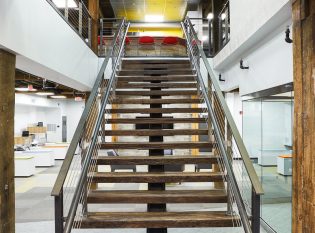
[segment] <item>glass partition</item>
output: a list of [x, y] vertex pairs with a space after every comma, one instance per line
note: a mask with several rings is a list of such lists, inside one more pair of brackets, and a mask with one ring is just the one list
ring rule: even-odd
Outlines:
[[255, 164], [255, 168], [262, 182], [265, 193], [261, 201], [261, 218], [266, 225], [278, 233], [286, 233], [291, 232], [291, 216], [292, 170], [292, 136], [293, 114], [293, 107], [294, 101], [293, 96], [293, 92], [287, 92], [282, 94], [272, 95], [266, 97], [249, 99], [243, 101], [243, 138], [249, 153]]

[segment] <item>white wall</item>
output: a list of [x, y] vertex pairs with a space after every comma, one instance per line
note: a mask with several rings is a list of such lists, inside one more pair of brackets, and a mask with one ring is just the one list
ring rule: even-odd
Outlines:
[[46, 0], [0, 0], [0, 47], [3, 47], [17, 55], [17, 68], [25, 71], [80, 90], [85, 91], [89, 90], [94, 83], [98, 70], [99, 63], [98, 58], [85, 43], [61, 17], [51, 6]]
[[47, 99], [47, 98], [21, 94], [16, 94], [15, 111], [15, 135], [20, 136], [23, 130], [26, 130], [27, 126], [32, 124], [36, 124], [39, 122], [43, 122], [45, 127], [48, 124], [57, 124], [57, 129], [55, 134], [49, 133], [49, 137], [48, 137], [51, 141], [60, 142], [62, 141], [62, 116], [67, 116], [67, 141], [70, 142], [72, 138], [80, 118], [84, 109], [84, 101], [80, 102], [76, 102], [73, 100], [59, 100]]
[[[214, 59], [214, 68], [220, 70], [229, 65], [237, 60], [239, 61], [246, 52], [277, 29], [291, 17], [291, 1], [287, 0], [263, 0], [265, 1], [257, 0], [230, 0], [230, 41]], [[286, 28], [282, 28], [283, 32]]]
[[242, 136], [242, 102], [239, 93], [235, 92], [233, 93], [227, 93], [225, 97], [227, 104], [239, 131]]
[[[292, 44], [289, 44], [284, 41], [284, 33], [282, 32], [277, 32], [270, 35], [258, 44], [253, 49], [249, 50], [247, 55], [243, 57], [244, 59], [244, 65], [249, 66], [249, 70], [240, 70], [238, 61], [221, 71], [222, 78], [226, 80], [225, 82], [220, 82], [221, 87], [225, 92], [239, 87], [241, 96], [251, 93], [288, 83], [293, 81], [293, 59]], [[287, 22], [286, 24], [291, 22]]]

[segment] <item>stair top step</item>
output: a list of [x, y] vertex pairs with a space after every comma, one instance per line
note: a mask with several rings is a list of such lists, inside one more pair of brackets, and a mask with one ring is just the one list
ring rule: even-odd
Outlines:
[[174, 164], [212, 164], [217, 163], [217, 157], [209, 155], [208, 156], [204, 155], [200, 155], [202, 156], [99, 156], [97, 159], [97, 164], [100, 165], [153, 165]]
[[195, 80], [195, 76], [193, 75], [169, 75], [165, 76], [117, 76], [118, 82], [138, 82], [142, 81], [143, 82], [159, 81], [182, 82], [194, 82]]
[[186, 68], [191, 68], [191, 65], [189, 64], [161, 64], [155, 63], [157, 64], [124, 64], [122, 65], [122, 69], [146, 69], [151, 68], [168, 69], [176, 69], [185, 67]]
[[208, 135], [208, 130], [196, 129], [162, 129], [156, 130], [152, 129], [149, 129], [145, 130], [106, 130], [104, 134], [107, 136], [167, 136], [186, 135]]
[[201, 113], [205, 112], [205, 109], [201, 108], [118, 108], [116, 109], [108, 109], [107, 113], [115, 113], [113, 114], [120, 113], [140, 113], [144, 114], [149, 113]]
[[197, 99], [184, 98], [178, 99], [137, 99], [117, 98], [113, 100], [113, 104], [199, 104], [203, 101], [202, 100], [195, 98]]
[[108, 142], [101, 144], [101, 149], [137, 149], [141, 150], [154, 149], [180, 149], [203, 148], [207, 148], [212, 149], [213, 145], [213, 143], [209, 142], [191, 142], [183, 141], [181, 142]]
[[140, 89], [158, 88], [188, 88], [190, 89], [195, 88], [196, 90], [196, 83], [132, 83], [122, 82], [118, 82], [116, 88], [119, 89], [135, 89], [142, 88]]
[[103, 191], [98, 190], [94, 191], [90, 191], [88, 195], [88, 203], [227, 203], [227, 196], [225, 190], [170, 190], [158, 191], [136, 190], [130, 190], [108, 191]]
[[198, 95], [198, 91], [196, 90], [173, 90], [159, 91], [153, 90], [155, 91], [115, 91], [115, 94], [119, 96], [119, 95], [136, 96], [178, 96], [187, 95], [196, 96]]
[[128, 59], [123, 59], [123, 64], [190, 64], [190, 63], [189, 59], [157, 59], [152, 58], [148, 59], [132, 59], [134, 60]]
[[136, 70], [132, 69], [130, 70], [126, 69], [118, 71], [117, 74], [117, 75], [121, 76], [126, 75], [152, 75], [157, 74], [166, 75], [175, 74], [179, 75], [181, 74], [185, 75], [190, 74], [194, 74], [194, 71], [190, 68], [188, 69], [170, 69], [166, 70], [152, 69], [148, 69], [146, 70], [142, 69]]
[[83, 217], [81, 227], [84, 228], [177, 228], [200, 227], [235, 227], [235, 222], [240, 218], [236, 216], [226, 215], [226, 212], [220, 211], [196, 211], [194, 212], [191, 211], [187, 212], [100, 212], [88, 213], [88, 217]]
[[165, 123], [163, 124], [182, 123], [205, 123], [206, 119], [207, 118], [133, 118], [120, 118], [116, 119], [109, 119], [107, 120], [107, 124], [158, 124]]
[[93, 181], [97, 183], [160, 183], [181, 182], [207, 182], [222, 181], [223, 179], [222, 177], [223, 173], [219, 172], [98, 172], [88, 174], [93, 177]]

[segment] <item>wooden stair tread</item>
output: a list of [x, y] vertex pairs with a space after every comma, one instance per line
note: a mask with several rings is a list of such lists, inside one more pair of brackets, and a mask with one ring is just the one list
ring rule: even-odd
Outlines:
[[98, 172], [89, 175], [93, 176], [93, 181], [97, 183], [160, 183], [181, 182], [204, 182], [223, 181], [222, 173], [218, 172]]
[[194, 82], [195, 80], [195, 76], [193, 75], [169, 75], [165, 76], [117, 76], [118, 82], [144, 82], [159, 81], [168, 82], [166, 81], [175, 82]]
[[97, 164], [100, 165], [150, 165], [177, 164], [212, 164], [217, 163], [217, 157], [213, 156], [207, 156], [204, 155], [200, 156], [99, 156], [97, 159]]
[[240, 218], [236, 216], [227, 215], [225, 211], [188, 211], [186, 212], [100, 212], [88, 213], [88, 217], [83, 217], [81, 227], [84, 228], [173, 228], [196, 227], [231, 227], [235, 226], [235, 222]]
[[115, 91], [115, 94], [119, 96], [119, 95], [136, 96], [173, 96], [190, 95], [198, 95], [198, 92], [195, 90], [171, 90], [159, 91], [155, 90], [153, 91]]
[[164, 129], [158, 130], [148, 129], [146, 130], [106, 130], [104, 134], [107, 136], [167, 136], [186, 135], [208, 135], [208, 130], [196, 129]]
[[165, 190], [161, 191], [135, 190], [104, 191], [97, 190], [89, 192], [87, 200], [88, 203], [227, 203], [227, 195], [225, 190]]
[[114, 109], [108, 109], [107, 112], [110, 113], [140, 113], [144, 114], [149, 113], [201, 113], [205, 111], [203, 108], [118, 108]]
[[197, 88], [196, 83], [132, 83], [122, 82], [118, 82], [116, 88], [119, 89], [125, 88], [128, 89], [128, 88], [133, 89], [139, 88], [143, 89], [154, 88]]
[[177, 99], [133, 99], [121, 98], [117, 98], [113, 100], [113, 104], [200, 104], [202, 100], [198, 99], [191, 99], [187, 98]]
[[153, 149], [182, 149], [201, 148], [210, 148], [210, 150], [213, 146], [213, 143], [207, 142], [190, 142], [185, 141], [181, 142], [110, 142], [102, 143], [101, 145], [101, 149]]
[[165, 70], [161, 69], [155, 69], [152, 67], [153, 69], [146, 69], [148, 70], [141, 69], [137, 70], [131, 69], [130, 70], [124, 69], [117, 72], [117, 75], [121, 76], [126, 75], [150, 75], [159, 74], [163, 75], [174, 74], [193, 74], [194, 71], [190, 68], [186, 69], [169, 69]]
[[133, 118], [119, 118], [117, 119], [107, 119], [107, 124], [158, 124], [163, 123], [167, 124], [172, 123], [205, 123], [206, 119], [204, 118]]
[[[131, 64], [123, 63], [122, 68], [123, 69], [135, 69], [135, 68], [139, 69], [154, 68], [152, 67], [157, 68], [170, 69], [177, 68], [181, 68], [185, 65], [178, 63], [169, 64], [165, 63], [147, 64]], [[186, 68], [189, 68], [190, 66], [190, 64], [188, 64], [187, 63]]]
[[123, 65], [126, 64], [190, 64], [190, 61], [187, 59], [153, 59], [149, 58], [151, 59], [137, 59], [131, 60], [127, 59], [123, 59]]

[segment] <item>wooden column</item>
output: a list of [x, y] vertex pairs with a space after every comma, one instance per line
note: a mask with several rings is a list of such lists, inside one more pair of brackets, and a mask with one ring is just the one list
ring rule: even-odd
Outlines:
[[9, 53], [0, 49], [0, 91], [1, 95], [0, 100], [0, 233], [15, 233], [15, 201], [14, 178], [14, 117], [15, 95], [15, 55]]
[[88, 9], [90, 14], [92, 18], [91, 38], [91, 46], [92, 50], [96, 53], [98, 53], [98, 42], [97, 38], [99, 34], [98, 26], [99, 24], [99, 0], [89, 0], [88, 3]]
[[293, 26], [293, 40], [294, 74], [294, 94], [295, 98], [294, 117], [294, 142], [293, 165], [293, 197], [292, 220], [293, 224], [292, 229], [292, 233], [309, 233], [314, 232], [315, 226], [315, 1], [311, 0], [292, 0]]

